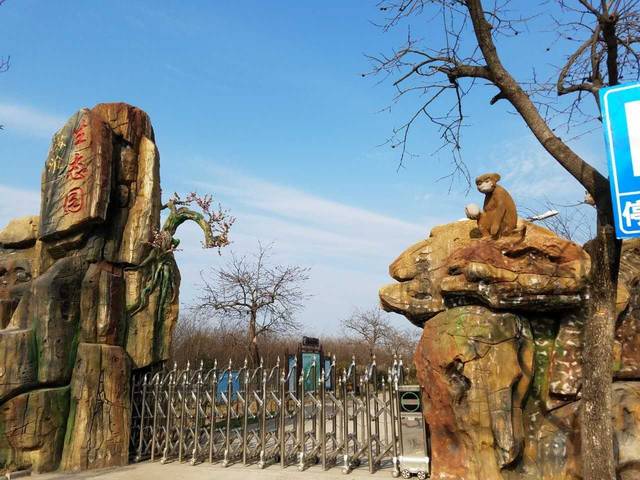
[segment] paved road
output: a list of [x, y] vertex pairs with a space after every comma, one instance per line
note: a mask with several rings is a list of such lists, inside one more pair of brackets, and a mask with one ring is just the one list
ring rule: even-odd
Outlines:
[[324, 472], [316, 465], [300, 473], [294, 465], [283, 470], [279, 465], [270, 466], [261, 471], [256, 465], [247, 466], [235, 465], [225, 468], [218, 464], [203, 464], [196, 466], [192, 466], [175, 462], [163, 465], [158, 462], [143, 462], [116, 469], [108, 469], [74, 474], [64, 473], [43, 474], [26, 477], [35, 480], [84, 480], [88, 479], [105, 480], [213, 480], [217, 479], [229, 480], [327, 480], [338, 479], [342, 480], [391, 479], [391, 470], [387, 468], [379, 471], [372, 475], [368, 473], [367, 468], [358, 468], [348, 475], [343, 475], [340, 468], [334, 467]]

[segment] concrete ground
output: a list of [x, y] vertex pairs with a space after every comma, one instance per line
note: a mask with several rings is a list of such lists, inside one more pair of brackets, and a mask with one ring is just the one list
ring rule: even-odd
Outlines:
[[254, 465], [245, 466], [237, 464], [225, 468], [218, 464], [213, 464], [204, 463], [193, 467], [187, 463], [174, 462], [163, 465], [158, 462], [142, 462], [119, 468], [99, 470], [79, 473], [54, 473], [38, 475], [34, 474], [27, 478], [35, 480], [83, 480], [87, 479], [106, 480], [174, 480], [178, 479], [193, 480], [212, 480], [216, 479], [233, 480], [327, 480], [335, 479], [348, 480], [352, 479], [356, 480], [392, 478], [391, 469], [387, 467], [371, 475], [366, 467], [359, 467], [347, 475], [342, 474], [341, 468], [333, 467], [324, 472], [319, 466], [313, 466], [302, 472], [298, 471], [297, 467], [290, 466], [283, 470], [279, 465], [272, 465], [262, 470]]

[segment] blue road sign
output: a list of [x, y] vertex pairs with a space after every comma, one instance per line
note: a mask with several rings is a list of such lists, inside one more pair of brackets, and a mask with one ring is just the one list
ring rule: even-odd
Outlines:
[[610, 184], [616, 228], [617, 238], [624, 238], [640, 237], [640, 83], [632, 83], [600, 89], [600, 98], [606, 149], [608, 159]]

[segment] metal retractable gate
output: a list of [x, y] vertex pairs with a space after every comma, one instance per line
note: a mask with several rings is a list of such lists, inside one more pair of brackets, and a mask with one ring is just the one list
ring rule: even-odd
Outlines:
[[[388, 467], [396, 476], [403, 472], [403, 434], [407, 427], [403, 422], [401, 396], [405, 390], [402, 360], [396, 360], [386, 369], [379, 369], [374, 358], [368, 365], [359, 366], [354, 359], [341, 373], [337, 371], [335, 358], [301, 364], [294, 358], [282, 365], [248, 367], [247, 362], [236, 368], [230, 361], [225, 368], [219, 368], [217, 362], [209, 369], [177, 366], [141, 372], [135, 375], [132, 382], [132, 406], [131, 457], [133, 461], [182, 462], [193, 465], [205, 462], [227, 466], [234, 463], [253, 464], [260, 468], [279, 463], [282, 468], [295, 465], [301, 470], [318, 463], [324, 469], [339, 467], [346, 474], [359, 467], [366, 467], [370, 473]], [[426, 435], [423, 449], [426, 453]]]

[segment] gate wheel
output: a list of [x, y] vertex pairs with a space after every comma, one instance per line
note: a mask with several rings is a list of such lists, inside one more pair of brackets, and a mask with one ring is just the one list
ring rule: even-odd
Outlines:
[[417, 478], [420, 480], [426, 480], [427, 476], [426, 472], [422, 471], [419, 471], [417, 474]]
[[411, 473], [409, 470], [405, 469], [404, 468], [401, 472], [401, 474], [402, 478], [407, 479], [411, 478]]

